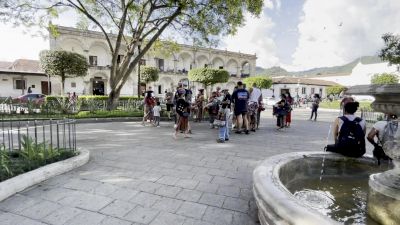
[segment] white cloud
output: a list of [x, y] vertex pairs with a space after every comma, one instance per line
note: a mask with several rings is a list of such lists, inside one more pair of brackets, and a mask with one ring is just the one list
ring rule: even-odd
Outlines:
[[[270, 17], [262, 13], [259, 18], [252, 17], [250, 14], [246, 15], [246, 25], [238, 29], [238, 32], [233, 36], [229, 36], [223, 39], [222, 41], [229, 51], [239, 51], [243, 53], [252, 54], [256, 54], [258, 58], [257, 61], [257, 66], [269, 67], [274, 66], [279, 64], [279, 60], [276, 54], [276, 46], [274, 41], [271, 36], [271, 29], [273, 28], [274, 24]], [[271, 6], [266, 4], [264, 7], [269, 7]]]
[[383, 45], [381, 38], [381, 34], [389, 32], [400, 33], [400, 15], [398, 12], [400, 5], [400, 0], [388, 0], [384, 1], [372, 0], [334, 0], [336, 1], [307, 0], [302, 8], [304, 14], [298, 27], [300, 36], [298, 45], [293, 56], [293, 67], [299, 69], [306, 69], [316, 67], [340, 65], [348, 62], [360, 56], [367, 55], [375, 55]]
[[24, 58], [25, 59], [38, 59], [40, 50], [49, 49], [49, 41], [44, 39], [43, 37], [34, 37], [30, 34], [26, 34], [23, 28], [21, 27], [14, 28], [10, 25], [0, 24], [0, 57], [0, 61], [13, 61], [16, 59]]

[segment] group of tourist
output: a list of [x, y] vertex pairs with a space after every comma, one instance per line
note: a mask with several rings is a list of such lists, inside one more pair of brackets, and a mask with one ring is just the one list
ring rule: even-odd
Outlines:
[[[174, 119], [174, 138], [177, 138], [179, 133], [183, 133], [184, 137], [188, 137], [192, 132], [189, 118], [192, 117], [194, 122], [203, 122], [205, 112], [208, 113], [210, 129], [219, 128], [219, 137], [216, 142], [222, 143], [229, 140], [229, 132], [231, 128], [235, 133], [239, 134], [243, 133], [247, 134], [251, 131], [255, 132], [259, 125], [260, 113], [264, 108], [262, 102], [262, 94], [260, 89], [254, 84], [247, 90], [242, 82], [239, 81], [232, 94], [226, 89], [222, 90], [218, 87], [210, 93], [210, 97], [206, 98], [204, 89], [199, 89], [196, 97], [192, 101], [192, 91], [186, 85], [179, 83], [175, 93], [167, 90], [165, 92], [166, 113], [169, 119]], [[153, 91], [150, 86], [145, 94], [143, 124], [147, 121], [159, 127], [160, 113], [161, 109], [159, 99], [154, 97]]]

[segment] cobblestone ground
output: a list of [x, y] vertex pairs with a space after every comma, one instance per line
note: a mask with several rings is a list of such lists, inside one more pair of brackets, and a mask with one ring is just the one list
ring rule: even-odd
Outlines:
[[160, 128], [142, 126], [134, 122], [83, 124], [78, 125], [79, 146], [91, 150], [91, 161], [82, 167], [44, 182], [12, 197], [0, 203], [0, 224], [30, 225], [49, 224], [59, 225], [63, 224], [80, 225], [102, 224], [106, 225], [129, 224], [172, 225], [222, 225], [226, 224], [245, 225], [257, 224], [257, 211], [252, 192], [252, 172], [258, 163], [267, 157], [281, 153], [299, 151], [322, 151], [325, 144], [330, 122], [338, 113], [320, 112], [321, 122], [306, 121], [309, 111], [296, 110], [293, 115], [295, 119], [291, 128], [276, 132], [270, 110], [264, 113], [260, 130], [249, 135], [232, 135], [229, 142], [222, 144], [216, 144], [217, 130], [210, 130], [207, 123], [193, 124], [193, 133], [192, 138], [173, 140], [172, 135], [172, 123], [163, 122]]

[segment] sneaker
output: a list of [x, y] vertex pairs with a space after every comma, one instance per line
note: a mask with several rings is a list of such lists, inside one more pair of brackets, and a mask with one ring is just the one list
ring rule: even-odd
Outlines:
[[158, 129], [160, 126], [161, 125], [157, 125]]
[[229, 141], [229, 138], [225, 138], [225, 141]]
[[226, 140], [218, 139], [217, 138], [217, 143], [224, 143], [225, 141]]
[[192, 134], [192, 131], [190, 130], [189, 129], [188, 134]]
[[256, 129], [251, 129], [252, 132], [256, 132]]
[[245, 130], [245, 134], [248, 135], [249, 133], [249, 131], [247, 130]]

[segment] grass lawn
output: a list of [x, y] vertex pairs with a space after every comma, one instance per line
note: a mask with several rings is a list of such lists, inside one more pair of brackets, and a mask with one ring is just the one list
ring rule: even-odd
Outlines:
[[[320, 108], [333, 109], [340, 109], [340, 101], [334, 101], [330, 102], [328, 101], [324, 101], [319, 104]], [[360, 108], [371, 109], [371, 103], [373, 102], [367, 101], [360, 101]]]

